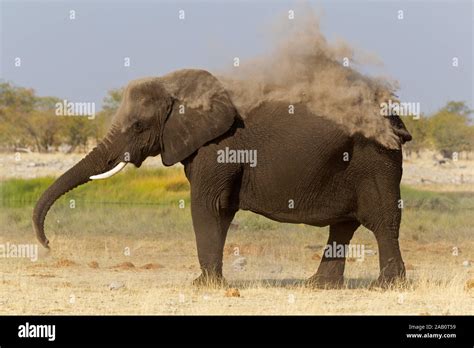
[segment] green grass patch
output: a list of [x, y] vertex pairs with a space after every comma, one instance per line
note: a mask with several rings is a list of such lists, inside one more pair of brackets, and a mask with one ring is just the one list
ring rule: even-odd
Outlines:
[[459, 209], [474, 209], [474, 195], [469, 192], [438, 192], [418, 190], [412, 187], [402, 185], [401, 190], [401, 196], [403, 200], [405, 208], [411, 208], [427, 210], [447, 211], [451, 211]]
[[[189, 200], [189, 185], [182, 168], [165, 168], [142, 170], [132, 168], [109, 179], [90, 182], [77, 188], [63, 196], [60, 200], [73, 200], [94, 203], [126, 203], [149, 204], [177, 204], [182, 198], [187, 204]], [[50, 177], [30, 179], [11, 179], [1, 183], [0, 194], [3, 205], [12, 206], [18, 206], [34, 204], [43, 192], [56, 180]]]

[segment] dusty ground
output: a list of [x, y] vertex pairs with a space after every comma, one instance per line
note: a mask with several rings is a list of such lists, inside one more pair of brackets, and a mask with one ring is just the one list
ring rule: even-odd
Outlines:
[[[97, 205], [78, 208], [72, 211], [68, 207], [54, 206], [48, 217], [46, 228], [53, 249], [48, 253], [41, 250], [37, 262], [16, 258], [0, 258], [0, 314], [410, 314], [421, 315], [474, 313], [474, 231], [470, 211], [445, 211], [405, 210], [400, 238], [403, 256], [408, 270], [408, 283], [392, 290], [369, 289], [369, 283], [378, 276], [378, 258], [375, 240], [371, 232], [361, 228], [356, 233], [353, 244], [363, 244], [367, 252], [363, 261], [352, 260], [346, 264], [346, 288], [338, 290], [316, 290], [304, 288], [303, 281], [315, 272], [327, 237], [327, 229], [298, 225], [279, 224], [250, 213], [239, 212], [229, 233], [224, 262], [224, 273], [234, 291], [223, 289], [196, 289], [189, 284], [199, 273], [189, 209], [177, 209], [165, 207]], [[435, 165], [429, 157], [405, 162], [405, 181], [424, 187], [434, 187], [440, 190], [470, 191], [474, 162], [459, 162], [452, 168]], [[1, 226], [0, 243], [36, 243], [30, 227], [31, 207], [6, 207], [0, 211]], [[42, 156], [22, 154], [21, 164], [15, 164], [14, 176], [54, 174], [63, 171], [80, 157], [63, 158], [57, 155]], [[2, 178], [12, 177], [9, 154], [0, 167]], [[444, 183], [416, 183], [420, 177], [431, 179], [449, 180]], [[461, 174], [465, 177], [463, 183], [450, 181]], [[55, 163], [54, 165], [38, 166], [30, 163]], [[161, 165], [156, 158], [146, 165]], [[246, 263], [243, 267], [236, 267], [235, 262]], [[459, 248], [459, 253], [453, 255], [453, 247]]]
[[[48, 253], [42, 252], [36, 263], [26, 259], [0, 259], [0, 314], [416, 314], [428, 315], [441, 314], [474, 314], [474, 241], [468, 237], [473, 229], [452, 226], [463, 233], [451, 237], [443, 219], [437, 222], [440, 226], [436, 237], [412, 235], [412, 227], [402, 227], [401, 245], [408, 275], [407, 285], [390, 290], [370, 290], [368, 284], [378, 276], [378, 260], [375, 241], [371, 232], [362, 228], [357, 231], [353, 244], [364, 244], [367, 253], [362, 261], [352, 260], [346, 264], [346, 288], [339, 290], [316, 290], [304, 288], [303, 281], [316, 271], [328, 230], [306, 226], [277, 224], [249, 213], [239, 213], [229, 234], [225, 255], [224, 272], [232, 288], [238, 289], [239, 296], [224, 289], [196, 289], [190, 285], [199, 272], [189, 211], [173, 212], [140, 207], [128, 208], [94, 207], [85, 212], [76, 211], [72, 217], [62, 209], [53, 209], [47, 227], [53, 249]], [[29, 223], [23, 222], [24, 210], [10, 209], [6, 218], [9, 225], [0, 239], [0, 243], [33, 243]], [[411, 213], [406, 215], [410, 223], [419, 217]], [[102, 218], [100, 222], [94, 221], [92, 210]], [[452, 247], [459, 247], [459, 255], [453, 255]], [[236, 267], [235, 262], [246, 264], [242, 267]], [[140, 221], [131, 223], [138, 214]]]

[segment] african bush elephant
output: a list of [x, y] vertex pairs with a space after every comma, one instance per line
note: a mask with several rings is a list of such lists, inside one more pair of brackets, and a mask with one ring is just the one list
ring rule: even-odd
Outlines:
[[[328, 245], [349, 244], [354, 232], [361, 224], [374, 232], [378, 244], [380, 268], [379, 282], [385, 284], [405, 277], [405, 270], [398, 243], [401, 212], [399, 205], [402, 170], [402, 154], [400, 149], [387, 149], [375, 141], [358, 134], [349, 135], [343, 128], [326, 117], [317, 116], [302, 104], [295, 104], [296, 115], [288, 115], [288, 104], [277, 102], [266, 102], [256, 107], [243, 119], [232, 102], [226, 90], [216, 77], [205, 70], [179, 70], [160, 78], [149, 78], [132, 81], [125, 89], [122, 102], [114, 118], [113, 125], [104, 140], [79, 162], [56, 180], [42, 195], [34, 208], [33, 224], [37, 237], [43, 246], [48, 247], [48, 241], [44, 233], [44, 220], [49, 209], [58, 198], [70, 190], [93, 179], [105, 178], [115, 174], [129, 162], [139, 167], [148, 156], [161, 154], [163, 165], [170, 166], [178, 162], [182, 163], [191, 188], [191, 210], [199, 260], [202, 273], [193, 283], [225, 282], [222, 273], [223, 248], [230, 223], [238, 209], [251, 211], [277, 221], [330, 227]], [[346, 255], [335, 257], [324, 256], [316, 273], [308, 280], [308, 284], [317, 287], [337, 286], [342, 283]], [[402, 144], [412, 138], [398, 116], [391, 123]], [[254, 162], [244, 160], [252, 157], [242, 150], [254, 151]]]

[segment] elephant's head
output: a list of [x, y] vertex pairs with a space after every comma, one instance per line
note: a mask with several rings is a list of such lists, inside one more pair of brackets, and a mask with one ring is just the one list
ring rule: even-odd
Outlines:
[[74, 188], [91, 180], [110, 177], [122, 169], [128, 163], [132, 163], [138, 168], [147, 157], [161, 154], [163, 163], [168, 166], [181, 161], [193, 154], [198, 148], [229, 130], [235, 119], [237, 112], [225, 90], [215, 77], [206, 71], [198, 70], [181, 70], [159, 78], [149, 78], [132, 81], [125, 89], [122, 102], [113, 120], [112, 126], [105, 138], [87, 155], [78, 163], [62, 175], [45, 191], [36, 204], [33, 214], [33, 227], [39, 240], [43, 246], [48, 247], [48, 241], [44, 233], [44, 220], [49, 209], [58, 198]]

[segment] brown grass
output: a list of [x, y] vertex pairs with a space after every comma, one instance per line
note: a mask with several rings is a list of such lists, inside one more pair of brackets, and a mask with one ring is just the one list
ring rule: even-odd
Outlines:
[[[229, 235], [229, 245], [242, 246], [239, 256], [226, 252], [224, 271], [231, 290], [210, 288], [196, 288], [191, 285], [192, 279], [200, 275], [191, 228], [178, 236], [163, 238], [159, 231], [156, 237], [145, 235], [126, 236], [122, 234], [80, 236], [61, 233], [54, 237], [51, 252], [43, 254], [34, 265], [28, 260], [3, 259], [1, 265], [0, 292], [1, 314], [416, 314], [472, 314], [474, 303], [474, 274], [471, 267], [462, 267], [462, 261], [473, 255], [474, 247], [472, 240], [462, 243], [461, 254], [456, 257], [451, 254], [451, 242], [422, 243], [401, 237], [402, 251], [407, 265], [408, 283], [386, 291], [370, 289], [368, 284], [378, 276], [378, 255], [366, 256], [363, 262], [347, 262], [345, 288], [338, 290], [316, 290], [306, 288], [303, 283], [316, 269], [320, 260], [314, 258], [314, 245], [324, 244], [327, 234], [305, 226], [304, 232], [274, 231], [235, 231]], [[354, 242], [367, 244], [367, 248], [375, 248], [375, 242], [367, 232], [357, 232]], [[235, 270], [231, 264], [236, 257], [246, 257], [248, 263], [243, 270]], [[112, 291], [108, 285], [115, 281], [125, 285]], [[124, 247], [129, 247], [132, 252], [130, 256], [123, 255]], [[25, 237], [12, 237], [11, 241], [24, 242]], [[254, 246], [248, 249], [249, 239]], [[74, 303], [69, 302], [73, 294], [75, 299]]]

